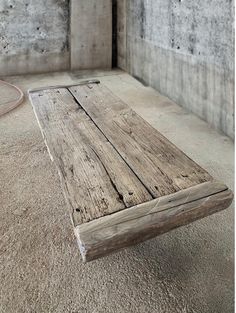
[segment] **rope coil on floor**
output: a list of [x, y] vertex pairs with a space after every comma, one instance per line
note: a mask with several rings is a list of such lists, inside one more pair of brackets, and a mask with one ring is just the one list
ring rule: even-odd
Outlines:
[[0, 116], [1, 116], [9, 112], [15, 108], [23, 102], [24, 98], [24, 94], [22, 90], [18, 87], [5, 81], [1, 80], [0, 81], [0, 85], [2, 84], [8, 87], [12, 88], [17, 91], [17, 92], [19, 95], [17, 99], [7, 101], [7, 102], [3, 103], [2, 104], [0, 99]]

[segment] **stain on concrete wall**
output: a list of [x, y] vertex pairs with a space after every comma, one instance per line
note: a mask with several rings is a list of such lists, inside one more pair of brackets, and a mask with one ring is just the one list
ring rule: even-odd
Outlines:
[[232, 25], [233, 21], [232, 16], [232, 1], [224, 1], [216, 0], [208, 1], [170, 0], [166, 1], [162, 0], [130, 0], [128, 8], [131, 18], [136, 15], [136, 19], [132, 19], [133, 23], [132, 28], [134, 32], [134, 36], [138, 36], [146, 40], [154, 43], [161, 48], [172, 49], [177, 52], [196, 56], [200, 59], [208, 58], [207, 61], [218, 65], [222, 65], [229, 68], [229, 61], [231, 61], [233, 45], [232, 38]]
[[112, 67], [117, 67], [117, 55], [118, 51], [117, 44], [117, 28], [118, 24], [117, 19], [117, 13], [118, 9], [117, 0], [112, 0]]
[[127, 14], [126, 5], [126, 0], [118, 0], [117, 3], [117, 18], [116, 16], [117, 22], [117, 64], [120, 68], [125, 70], [126, 68], [127, 51], [126, 44], [127, 38], [126, 29], [127, 31], [126, 24], [126, 18], [127, 20], [126, 12]]
[[60, 70], [69, 68], [69, 4], [69, 0], [43, 0], [39, 1], [29, 0], [0, 0], [0, 75], [6, 75], [26, 73], [33, 73], [54, 70]]
[[[234, 136], [234, 76], [233, 72], [234, 66], [234, 51], [233, 28], [234, 19], [233, 1], [229, 0], [224, 1], [218, 0], [207, 1], [179, 0], [120, 0], [120, 6], [125, 10], [126, 18], [120, 13], [118, 21], [126, 31], [118, 33], [118, 42], [126, 43], [126, 51], [119, 60], [119, 64], [130, 72], [172, 99], [200, 116], [216, 127], [232, 137]], [[126, 42], [122, 36], [126, 35]]]

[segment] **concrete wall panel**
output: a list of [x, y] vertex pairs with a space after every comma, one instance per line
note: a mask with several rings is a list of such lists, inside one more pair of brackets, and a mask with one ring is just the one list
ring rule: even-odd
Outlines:
[[71, 22], [70, 26], [71, 38], [71, 69], [88, 69], [111, 68], [112, 62], [112, 0], [71, 0]]
[[233, 138], [234, 134], [234, 54], [233, 26], [234, 18], [233, 2], [228, 0], [223, 2], [219, 0], [206, 1], [166, 0], [120, 0], [120, 6], [126, 7], [126, 17], [125, 22], [122, 14], [118, 15], [119, 21], [127, 30], [118, 33], [119, 42], [124, 42], [126, 36], [126, 54], [122, 53], [123, 57], [118, 59], [120, 68], [124, 68], [138, 78], [206, 120], [212, 125]]
[[69, 0], [43, 0], [39, 1], [29, 0], [0, 0], [0, 75], [10, 75], [43, 72], [54, 70], [55, 71], [69, 68], [69, 42], [68, 38], [69, 30]]

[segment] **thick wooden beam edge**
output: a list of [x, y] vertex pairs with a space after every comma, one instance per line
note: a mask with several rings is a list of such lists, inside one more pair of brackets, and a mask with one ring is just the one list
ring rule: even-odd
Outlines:
[[205, 183], [183, 190], [171, 195], [165, 196], [151, 201], [98, 219], [75, 227], [75, 233], [83, 261], [88, 262], [120, 250], [129, 246], [134, 245], [162, 234], [181, 226], [183, 226], [212, 214], [216, 213], [229, 207], [233, 199], [233, 192], [224, 185], [214, 181]]
[[68, 88], [76, 86], [92, 84], [100, 84], [100, 80], [96, 79], [92, 79], [90, 80], [80, 81], [76, 83], [73, 84], [61, 85], [48, 86], [36, 88], [34, 89], [30, 89], [28, 90], [28, 94], [29, 94], [42, 91], [46, 91], [52, 89]]

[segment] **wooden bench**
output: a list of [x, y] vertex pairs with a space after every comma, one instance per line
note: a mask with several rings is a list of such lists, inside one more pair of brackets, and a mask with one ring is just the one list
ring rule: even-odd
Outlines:
[[224, 209], [232, 203], [233, 193], [223, 184], [214, 180], [210, 175], [138, 115], [108, 89], [97, 81], [83, 82], [75, 86], [59, 87], [29, 91], [31, 101], [51, 158], [56, 164], [70, 212], [81, 254], [84, 261], [88, 261], [101, 257], [125, 247], [141, 242]]

